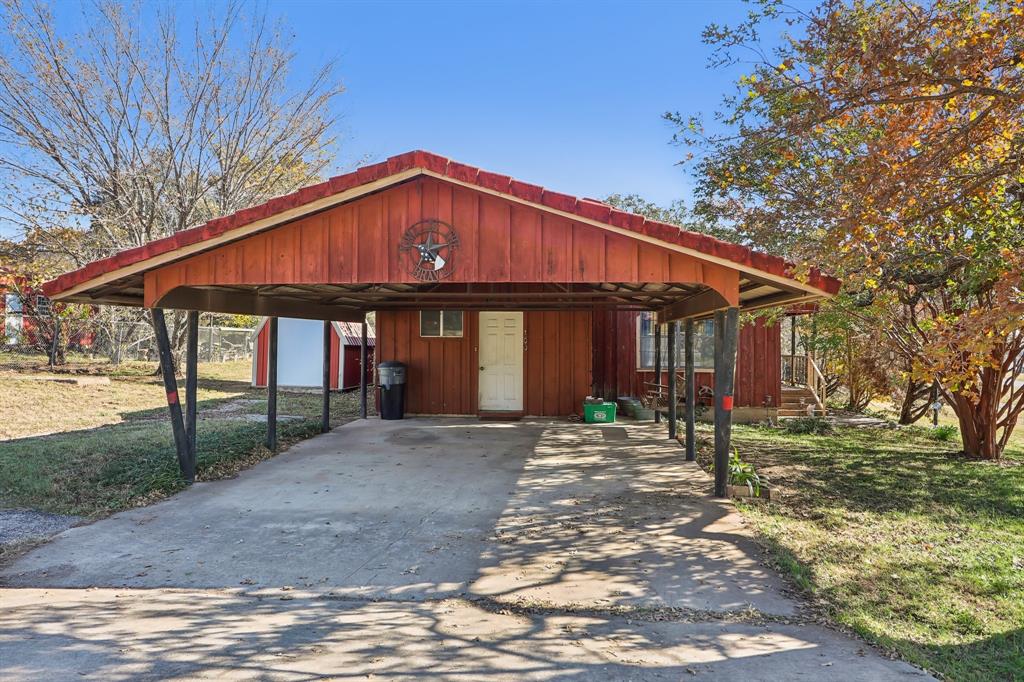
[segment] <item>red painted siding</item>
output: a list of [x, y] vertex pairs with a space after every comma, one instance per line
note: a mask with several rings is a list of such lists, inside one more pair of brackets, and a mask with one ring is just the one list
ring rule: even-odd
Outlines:
[[[419, 334], [418, 311], [379, 311], [376, 316], [377, 351], [380, 361], [397, 360], [408, 363], [407, 411], [416, 414], [476, 414], [478, 410], [478, 354], [479, 320], [477, 312], [464, 313], [464, 336], [460, 338], [422, 338]], [[592, 338], [591, 313], [587, 311], [529, 311], [524, 314], [524, 413], [538, 416], [566, 416], [580, 412], [583, 398], [589, 394], [591, 386], [591, 346]]]
[[[654, 382], [654, 372], [637, 370], [637, 312], [596, 311], [594, 315], [594, 363], [595, 385], [599, 394], [610, 399], [623, 395], [641, 396], [646, 390], [645, 382]], [[777, 406], [781, 399], [781, 342], [778, 324], [767, 325], [760, 319], [741, 327], [738, 348], [735, 381], [735, 404], [739, 407], [759, 407], [764, 405], [766, 396], [770, 396], [772, 406]], [[713, 373], [697, 371], [696, 377], [697, 386], [713, 386]], [[663, 374], [663, 383], [667, 382], [667, 376]]]
[[589, 311], [529, 311], [524, 314], [525, 350], [524, 363], [524, 404], [527, 415], [564, 416], [581, 413], [583, 400], [591, 391], [591, 372], [592, 316]]
[[[345, 363], [343, 377], [343, 388], [348, 389], [358, 387], [360, 380], [360, 347], [346, 344], [344, 351]], [[367, 365], [365, 369], [368, 385], [372, 385], [374, 378], [374, 347], [367, 347]]]
[[340, 340], [336, 330], [332, 328], [330, 343], [330, 376], [329, 381], [331, 389], [338, 389], [338, 379], [340, 368]]
[[422, 338], [419, 333], [419, 311], [381, 311], [376, 314], [376, 349], [378, 362], [397, 360], [407, 364], [406, 411], [415, 414], [475, 414], [477, 410], [477, 355], [478, 317], [475, 312], [465, 312], [464, 317], [464, 337]]
[[738, 271], [667, 249], [660, 246], [434, 178], [422, 177], [386, 190], [153, 270], [145, 275], [146, 305], [156, 305], [163, 295], [180, 285], [253, 284], [279, 284], [416, 283], [407, 264], [408, 254], [399, 252], [398, 245], [405, 230], [421, 219], [436, 218], [453, 224], [460, 241], [449, 282], [520, 283], [557, 282], [666, 282], [707, 284], [734, 303], [738, 300]]
[[268, 363], [270, 323], [263, 326], [258, 335], [256, 348], [257, 358], [256, 386], [261, 387], [267, 386], [268, 378]]

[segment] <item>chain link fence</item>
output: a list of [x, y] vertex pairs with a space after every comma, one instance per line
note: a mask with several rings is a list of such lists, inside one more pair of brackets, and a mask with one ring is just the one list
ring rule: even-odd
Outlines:
[[[79, 339], [75, 339], [68, 347], [68, 361], [76, 364], [108, 363], [114, 367], [126, 362], [157, 362], [158, 356], [153, 329], [149, 322], [137, 319], [109, 321], [105, 324], [97, 324]], [[49, 363], [48, 351], [39, 342], [31, 319], [17, 310], [0, 311], [0, 370], [38, 369]], [[200, 325], [199, 330], [198, 362], [227, 362], [252, 359], [255, 342], [253, 328]]]
[[[214, 326], [200, 326], [198, 336], [198, 362], [222, 362], [251, 359], [254, 349], [253, 329], [245, 328]], [[113, 330], [120, 342], [120, 361], [157, 361], [158, 355], [153, 330], [147, 322], [114, 325]]]

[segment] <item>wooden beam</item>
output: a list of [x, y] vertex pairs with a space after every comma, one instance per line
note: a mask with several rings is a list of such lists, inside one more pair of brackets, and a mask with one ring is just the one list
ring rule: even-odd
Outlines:
[[[333, 326], [331, 321], [325, 320], [323, 324], [322, 377], [322, 398], [321, 421], [321, 433], [326, 433], [330, 431], [330, 390], [331, 370]], [[339, 342], [339, 349], [343, 354], [343, 349]]]
[[261, 295], [254, 291], [241, 292], [236, 290], [222, 289], [202, 289], [191, 287], [179, 287], [169, 292], [158, 303], [163, 307], [171, 307], [183, 309], [236, 314], [248, 314], [272, 317], [279, 316], [321, 320], [360, 321], [365, 313], [360, 308], [324, 305], [317, 303], [280, 298], [272, 295]]
[[187, 316], [186, 363], [186, 399], [185, 422], [186, 434], [189, 446], [189, 455], [193, 471], [194, 471], [197, 459], [197, 414], [198, 352], [199, 311], [188, 311]]
[[171, 349], [163, 309], [155, 308], [151, 311], [160, 360], [160, 366], [169, 412], [177, 457], [181, 474], [186, 482], [192, 483], [195, 477], [188, 451], [188, 442], [183, 422], [182, 411], [179, 399]]
[[659, 321], [667, 322], [694, 317], [705, 316], [717, 310], [727, 307], [729, 303], [720, 293], [713, 289], [707, 288], [700, 292], [663, 308], [658, 311], [658, 317]]
[[79, 295], [58, 299], [64, 302], [92, 305], [102, 304], [107, 305], [119, 305], [131, 307], [141, 307], [145, 304], [143, 296], [126, 296], [122, 295], [110, 296], [104, 296], [102, 301], [98, 301], [90, 296], [84, 295]]
[[694, 328], [695, 324], [693, 319], [685, 320], [684, 343], [685, 379], [684, 395], [685, 403], [685, 448], [687, 461], [695, 461], [695, 426], [696, 400], [694, 344]]
[[655, 316], [651, 315], [654, 328], [654, 360], [655, 382], [658, 385], [654, 408], [654, 417], [655, 423], [661, 423], [661, 412], [660, 408], [662, 363], [661, 345], [662, 333], [662, 326]]
[[368, 414], [367, 401], [367, 361], [368, 357], [367, 348], [367, 340], [368, 334], [366, 318], [364, 316], [361, 326], [360, 361], [360, 414], [362, 419], [366, 419]]
[[[676, 299], [688, 293], [681, 292], [677, 295], [653, 291], [600, 290], [590, 291], [554, 292], [392, 292], [349, 292], [338, 294], [338, 298], [374, 302], [384, 302], [408, 299], [417, 300], [453, 301], [458, 300], [509, 300], [516, 301], [539, 300], [556, 300], [579, 299], [583, 300], [607, 298], [622, 298], [631, 300], [636, 298], [649, 299]], [[338, 292], [329, 292], [333, 295]]]
[[668, 329], [667, 367], [668, 375], [668, 434], [670, 440], [677, 440], [677, 397], [676, 354], [678, 334], [678, 322], [669, 322]]
[[732, 307], [725, 310], [715, 311], [714, 419], [715, 435], [715, 497], [727, 497], [728, 465], [730, 451], [735, 367], [738, 338], [738, 308]]
[[368, 303], [367, 308], [378, 311], [429, 310], [434, 310], [455, 308], [468, 311], [484, 311], [500, 309], [517, 310], [564, 310], [568, 309], [585, 310], [619, 310], [652, 311], [657, 310], [657, 305], [645, 303], [641, 301], [625, 302], [613, 302], [603, 301], [598, 303], [582, 301], [519, 302], [512, 300], [503, 302], [496, 301], [479, 303], [443, 302], [422, 302], [412, 301], [405, 303]]
[[270, 317], [269, 322], [268, 355], [268, 392], [267, 415], [267, 428], [266, 447], [273, 452], [277, 450], [277, 405], [278, 373], [278, 317]]

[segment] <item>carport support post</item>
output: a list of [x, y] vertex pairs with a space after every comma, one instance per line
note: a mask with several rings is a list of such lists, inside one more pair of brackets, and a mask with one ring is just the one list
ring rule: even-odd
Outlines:
[[192, 469], [194, 472], [197, 456], [197, 375], [199, 311], [187, 311], [186, 365], [186, 400], [185, 423], [186, 432]]
[[151, 311], [160, 360], [160, 366], [168, 405], [179, 468], [184, 479], [190, 483], [194, 481], [195, 475], [188, 452], [188, 442], [183, 422], [181, 406], [179, 400], [172, 356], [163, 309], [154, 307]]
[[670, 440], [676, 440], [677, 436], [677, 393], [676, 370], [676, 355], [678, 331], [678, 322], [669, 322], [668, 329], [667, 369], [668, 375], [668, 434]]
[[330, 429], [330, 379], [332, 328], [332, 321], [325, 320], [323, 324], [322, 387], [321, 433], [327, 433]]
[[362, 420], [367, 418], [367, 379], [366, 375], [367, 365], [367, 341], [368, 329], [365, 315], [361, 325], [360, 365], [360, 412]]
[[272, 451], [276, 451], [277, 445], [277, 383], [278, 377], [277, 373], [278, 367], [278, 317], [271, 317], [269, 321], [268, 366], [267, 434], [266, 447]]
[[738, 308], [732, 307], [727, 309], [716, 311], [714, 317], [715, 362], [714, 371], [715, 481], [715, 497], [727, 497], [728, 465], [731, 435], [734, 376], [738, 335]]
[[662, 393], [662, 389], [660, 384], [662, 372], [661, 343], [661, 325], [656, 318], [654, 321], [654, 374], [656, 387], [655, 410], [654, 415], [655, 423], [661, 423], [660, 401]]
[[694, 358], [694, 319], [685, 320], [684, 338], [685, 386], [684, 390], [685, 408], [685, 449], [687, 461], [695, 461], [695, 426], [696, 396]]

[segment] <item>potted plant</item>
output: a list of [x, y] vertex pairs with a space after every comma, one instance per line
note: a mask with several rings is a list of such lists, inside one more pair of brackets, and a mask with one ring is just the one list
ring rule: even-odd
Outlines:
[[768, 480], [757, 473], [753, 465], [742, 460], [738, 454], [738, 450], [734, 448], [728, 463], [728, 493], [730, 497], [756, 498], [771, 500], [772, 492], [768, 485]]

